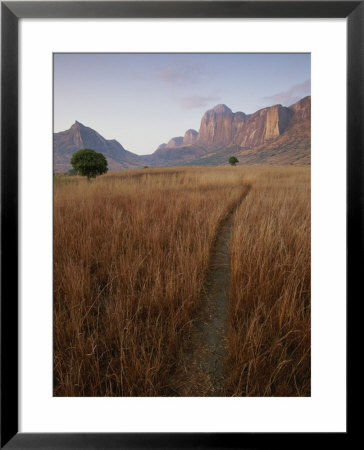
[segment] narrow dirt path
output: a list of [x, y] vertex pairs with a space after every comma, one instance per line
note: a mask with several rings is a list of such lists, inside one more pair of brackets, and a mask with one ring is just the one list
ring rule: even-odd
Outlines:
[[223, 365], [226, 342], [226, 332], [228, 308], [229, 273], [229, 245], [233, 222], [233, 214], [249, 192], [251, 186], [246, 186], [243, 194], [221, 223], [211, 251], [210, 262], [205, 281], [199, 320], [195, 323], [191, 333], [191, 337], [183, 366], [173, 383], [173, 391], [180, 396], [221, 396], [224, 376]]

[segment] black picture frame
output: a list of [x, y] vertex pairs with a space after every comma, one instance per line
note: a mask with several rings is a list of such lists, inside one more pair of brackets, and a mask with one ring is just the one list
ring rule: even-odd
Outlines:
[[[18, 116], [18, 21], [22, 18], [241, 18], [347, 18], [347, 258], [347, 302], [358, 299], [363, 268], [363, 196], [364, 90], [364, 1], [175, 1], [171, 2], [141, 1], [109, 2], [105, 1], [83, 2], [15, 2], [1, 2], [1, 240], [1, 448], [22, 449], [102, 449], [131, 449], [152, 448], [158, 449], [211, 448], [217, 449], [240, 448], [262, 448], [274, 445], [294, 447], [307, 445], [310, 433], [297, 434], [267, 433], [67, 433], [18, 433], [18, 424], [18, 251]], [[348, 419], [347, 433], [335, 433], [336, 444], [344, 446], [350, 431]], [[327, 443], [327, 434], [317, 432], [314, 437], [316, 444]]]

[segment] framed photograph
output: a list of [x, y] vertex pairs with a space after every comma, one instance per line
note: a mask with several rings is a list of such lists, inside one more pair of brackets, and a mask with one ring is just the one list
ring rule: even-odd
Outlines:
[[348, 439], [347, 406], [347, 300], [357, 294], [362, 271], [363, 155], [363, 2], [188, 1], [102, 2], [10, 2], [1, 2], [2, 78], [1, 147], [1, 270], [1, 447], [10, 448], [228, 448], [261, 447], [276, 440], [293, 446], [299, 432], [304, 446], [313, 432], [316, 440], [333, 433], [336, 439]]

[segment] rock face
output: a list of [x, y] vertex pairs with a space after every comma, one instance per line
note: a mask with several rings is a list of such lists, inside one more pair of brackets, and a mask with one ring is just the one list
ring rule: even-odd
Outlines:
[[159, 150], [167, 148], [174, 148], [184, 146], [193, 145], [196, 141], [197, 136], [198, 134], [196, 130], [190, 129], [188, 130], [187, 130], [184, 136], [175, 137], [169, 140], [168, 143], [164, 143], [160, 145], [159, 146], [157, 150]]
[[183, 137], [181, 136], [179, 137], [175, 137], [169, 140], [166, 146], [166, 147], [170, 148], [174, 148], [179, 146], [183, 144]]
[[262, 109], [247, 117], [246, 121], [237, 134], [233, 142], [241, 147], [251, 147], [260, 145], [269, 140], [277, 137], [283, 133], [289, 122], [289, 120], [292, 114], [289, 108], [284, 107], [280, 105], [274, 105], [274, 106]]
[[290, 106], [290, 109], [294, 112], [294, 116], [292, 118], [291, 123], [306, 122], [311, 120], [311, 97], [307, 96], [296, 103]]
[[186, 132], [183, 139], [183, 145], [194, 145], [197, 139], [198, 133], [196, 130], [190, 129], [186, 131]]
[[[148, 157], [150, 163], [159, 165], [186, 162], [186, 155], [193, 160], [208, 160], [209, 155], [213, 155], [212, 161], [216, 161], [217, 152], [232, 148], [238, 149], [269, 148], [270, 143], [285, 135], [281, 142], [293, 146], [296, 139], [292, 136], [299, 136], [300, 148], [304, 149], [305, 156], [310, 150], [310, 121], [311, 97], [306, 97], [290, 107], [279, 105], [264, 108], [250, 115], [240, 112], [233, 113], [226, 105], [220, 104], [209, 110], [203, 116], [198, 134], [195, 130], [188, 130], [181, 142], [181, 137], [171, 139], [168, 143], [158, 147], [157, 151]], [[297, 125], [301, 130], [295, 128], [294, 135], [292, 130]], [[257, 162], [262, 162], [260, 157], [257, 157]], [[250, 156], [255, 152], [248, 151]], [[291, 137], [288, 140], [288, 133]], [[251, 157], [249, 161], [255, 158]]]
[[211, 149], [215, 149], [229, 145], [237, 145], [243, 147], [249, 147], [261, 144], [268, 140], [279, 136], [287, 126], [291, 113], [289, 109], [278, 105], [262, 109], [251, 115], [247, 115], [241, 112], [234, 113], [225, 105], [217, 105], [216, 107], [206, 112], [202, 119], [197, 141], [201, 145]]
[[117, 140], [107, 140], [94, 130], [76, 121], [68, 130], [58, 133], [54, 133], [53, 138], [54, 162], [54, 171], [65, 171], [71, 168], [70, 159], [73, 153], [78, 150], [84, 148], [90, 148], [96, 151], [103, 153], [107, 160], [109, 169], [116, 170], [135, 167], [142, 167], [145, 161], [140, 157], [124, 149], [122, 145]]
[[207, 111], [202, 118], [197, 140], [199, 144], [208, 148], [217, 148], [229, 144], [233, 139], [235, 132], [234, 115], [230, 109], [225, 105], [221, 104], [216, 106], [212, 109]]
[[204, 148], [209, 151], [228, 146], [250, 147], [260, 145], [267, 141], [275, 138], [282, 134], [286, 128], [295, 110], [280, 105], [276, 105], [262, 109], [250, 115], [240, 112], [233, 113], [226, 105], [220, 104], [209, 110], [202, 117], [200, 128], [198, 133], [194, 130], [188, 130], [185, 134], [183, 141], [180, 137], [171, 139], [168, 143], [157, 148], [175, 148], [180, 146], [195, 145]]
[[240, 162], [246, 164], [253, 163], [276, 164], [310, 164], [311, 136], [311, 97], [306, 97], [288, 108], [289, 112], [288, 122], [285, 126], [284, 131], [279, 133], [276, 137], [267, 141], [260, 145], [245, 149], [243, 148], [237, 152], [237, 156]]

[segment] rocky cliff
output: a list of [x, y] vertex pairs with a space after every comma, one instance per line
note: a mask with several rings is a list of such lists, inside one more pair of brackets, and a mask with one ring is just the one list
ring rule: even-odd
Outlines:
[[237, 145], [243, 147], [250, 147], [262, 144], [266, 141], [279, 136], [287, 126], [292, 115], [292, 111], [288, 108], [278, 105], [262, 109], [251, 115], [247, 115], [242, 112], [233, 113], [227, 106], [221, 104], [206, 112], [202, 118], [199, 132], [196, 138], [196, 143], [209, 149], [215, 149], [228, 146]]
[[236, 133], [236, 124], [234, 120], [235, 116], [230, 109], [226, 105], [220, 104], [205, 113], [202, 118], [199, 132], [196, 140], [199, 145], [206, 147], [209, 149], [216, 148], [228, 145], [231, 143]]
[[[250, 115], [240, 112], [233, 113], [226, 105], [220, 104], [209, 110], [203, 115], [199, 131], [188, 130], [181, 141], [181, 137], [171, 139], [167, 144], [163, 144], [149, 159], [151, 164], [155, 163], [159, 165], [177, 163], [185, 161], [187, 152], [192, 159], [194, 152], [195, 160], [206, 160], [212, 155], [216, 156], [217, 152], [223, 152], [227, 149], [249, 150], [249, 154], [255, 154], [249, 149], [268, 148], [270, 144], [284, 135], [287, 130], [292, 136], [292, 127], [300, 124], [301, 142], [305, 142], [304, 148], [306, 155], [310, 150], [310, 131], [307, 126], [310, 121], [310, 97], [306, 97], [290, 107], [285, 107], [281, 105], [276, 105], [264, 108]], [[289, 145], [293, 145], [292, 138]], [[262, 159], [257, 156], [258, 161]], [[286, 142], [287, 138], [281, 141]], [[294, 133], [298, 133], [297, 128]], [[156, 158], [153, 160], [154, 154]]]
[[241, 147], [251, 147], [260, 145], [267, 141], [275, 138], [282, 134], [286, 128], [292, 115], [292, 111], [288, 108], [280, 105], [274, 105], [274, 106], [262, 109], [247, 117], [234, 137], [233, 143]]
[[163, 144], [157, 149], [164, 148], [175, 148], [180, 146], [195, 145], [202, 147], [208, 150], [212, 150], [228, 146], [237, 145], [241, 147], [250, 147], [260, 145], [269, 140], [277, 137], [282, 134], [287, 126], [294, 111], [289, 108], [280, 105], [276, 105], [262, 109], [251, 115], [247, 115], [242, 112], [233, 113], [226, 105], [220, 104], [205, 113], [202, 118], [200, 128], [198, 133], [194, 130], [188, 130], [183, 139], [180, 137], [172, 138], [167, 144]]
[[183, 140], [183, 144], [186, 145], [193, 145], [195, 144], [197, 139], [198, 133], [196, 130], [190, 129], [186, 131]]

